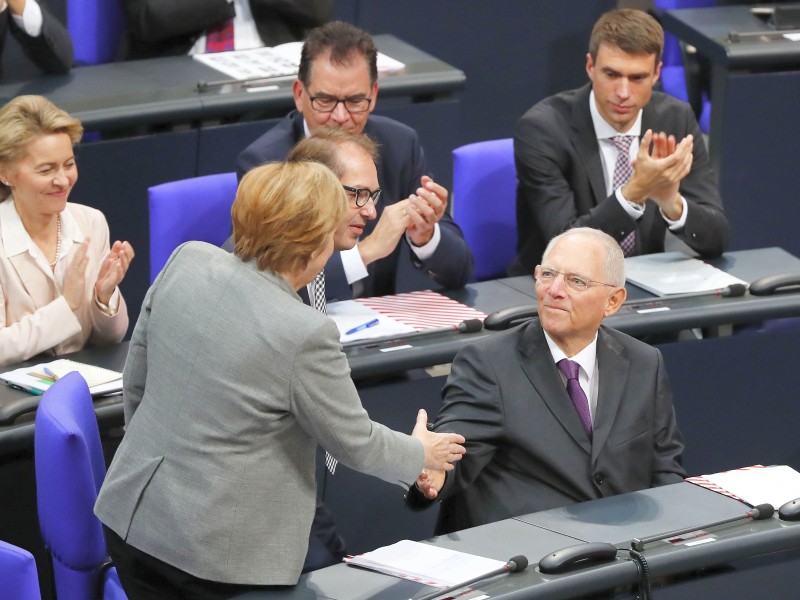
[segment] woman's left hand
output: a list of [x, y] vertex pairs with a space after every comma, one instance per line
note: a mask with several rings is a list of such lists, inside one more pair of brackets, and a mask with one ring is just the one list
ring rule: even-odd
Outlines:
[[129, 242], [115, 241], [108, 255], [103, 262], [100, 267], [95, 285], [95, 293], [97, 298], [100, 303], [107, 305], [115, 289], [124, 278], [129, 266], [135, 255], [132, 247]]

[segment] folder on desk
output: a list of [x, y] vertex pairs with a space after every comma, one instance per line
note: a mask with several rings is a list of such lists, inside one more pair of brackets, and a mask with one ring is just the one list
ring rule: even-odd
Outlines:
[[748, 283], [710, 264], [679, 252], [665, 252], [625, 258], [626, 280], [658, 296], [667, 296], [675, 294], [714, 292], [732, 284], [746, 284]]
[[23, 367], [6, 372], [0, 374], [0, 379], [4, 380], [8, 385], [33, 393], [41, 393], [47, 391], [56, 379], [74, 371], [79, 372], [85, 379], [92, 395], [102, 395], [122, 391], [122, 373], [96, 366], [67, 359], [58, 359], [56, 360], [27, 367]]
[[422, 583], [429, 586], [443, 588], [455, 585], [484, 573], [489, 573], [504, 566], [504, 562], [428, 544], [407, 540], [402, 540], [397, 543], [355, 556], [344, 558], [345, 563], [397, 577]]
[[[340, 331], [340, 338], [343, 342], [397, 335], [430, 329], [455, 326], [468, 319], [478, 319], [482, 321], [486, 318], [486, 314], [436, 292], [429, 290], [377, 297], [361, 298], [355, 300], [332, 303], [328, 305], [328, 316], [333, 319]], [[352, 330], [375, 319], [379, 320], [377, 325], [348, 334]]]

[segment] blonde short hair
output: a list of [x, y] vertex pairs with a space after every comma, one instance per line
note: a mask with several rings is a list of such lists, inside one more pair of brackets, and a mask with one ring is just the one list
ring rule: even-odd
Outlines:
[[326, 237], [336, 228], [346, 209], [347, 201], [342, 185], [330, 169], [321, 164], [312, 162], [264, 164], [248, 172], [241, 180], [231, 211], [235, 243], [234, 254], [244, 261], [255, 259], [260, 270], [269, 269], [277, 272], [300, 271], [306, 267], [313, 253], [324, 245]]
[[[22, 95], [10, 100], [0, 111], [0, 165], [7, 167], [16, 163], [24, 158], [27, 145], [39, 136], [62, 133], [68, 134], [73, 145], [79, 142], [84, 131], [80, 121], [59, 108], [42, 96], [30, 95]], [[0, 189], [0, 199], [5, 199], [11, 191], [3, 185]]]

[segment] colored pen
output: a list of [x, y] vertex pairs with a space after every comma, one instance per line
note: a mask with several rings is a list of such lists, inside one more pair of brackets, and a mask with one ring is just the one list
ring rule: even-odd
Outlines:
[[347, 331], [346, 331], [345, 335], [350, 335], [365, 329], [375, 326], [380, 322], [376, 317], [375, 319], [357, 326]]
[[59, 380], [59, 376], [57, 374], [47, 367], [42, 368], [51, 380], [52, 379], [54, 382]]

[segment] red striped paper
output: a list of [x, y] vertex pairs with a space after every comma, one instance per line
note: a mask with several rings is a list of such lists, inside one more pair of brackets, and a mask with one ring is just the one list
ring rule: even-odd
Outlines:
[[488, 316], [484, 313], [431, 290], [426, 290], [379, 297], [361, 298], [354, 300], [383, 315], [419, 331], [434, 328], [456, 326], [466, 319], [478, 319], [482, 321]]

